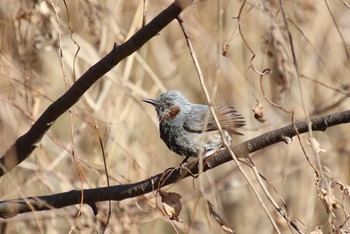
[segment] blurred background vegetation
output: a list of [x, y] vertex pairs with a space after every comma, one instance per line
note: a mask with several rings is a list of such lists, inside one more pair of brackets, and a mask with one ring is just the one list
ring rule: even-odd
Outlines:
[[[205, 81], [215, 103], [235, 106], [248, 122], [243, 136], [234, 138], [234, 142], [239, 143], [266, 132], [291, 124], [291, 114], [276, 107], [277, 105], [289, 111], [294, 110], [294, 119], [305, 119], [303, 103], [311, 117], [332, 113], [349, 108], [350, 62], [350, 10], [348, 1], [320, 1], [312, 0], [284, 1], [300, 74], [301, 96], [290, 47], [288, 36], [282, 16], [279, 1], [203, 0], [187, 8], [182, 15], [205, 77]], [[22, 197], [53, 194], [76, 189], [106, 186], [106, 182], [99, 136], [102, 140], [112, 185], [133, 183], [150, 177], [180, 163], [184, 159], [169, 150], [159, 137], [158, 124], [154, 108], [142, 102], [142, 98], [154, 98], [167, 89], [179, 89], [193, 102], [206, 103], [184, 36], [178, 23], [174, 21], [136, 53], [127, 58], [95, 84], [74, 107], [54, 124], [33, 154], [15, 169], [1, 179], [0, 200]], [[0, 2], [0, 150], [2, 154], [21, 136], [50, 104], [64, 93], [76, 79], [112, 49], [113, 43], [122, 43], [142, 27], [143, 13], [147, 23], [172, 1], [147, 1], [148, 7], [144, 12], [144, 2], [135, 0], [103, 1], [80, 0], [67, 2], [66, 7], [63, 1], [17, 1], [5, 0]], [[215, 209], [237, 233], [273, 233], [273, 228], [261, 206], [234, 164], [230, 162], [203, 174], [198, 180], [186, 179], [164, 189], [181, 194], [183, 209], [179, 217], [184, 221], [173, 223], [179, 233], [219, 233], [223, 230], [210, 216], [206, 203], [199, 193], [214, 204]], [[270, 189], [277, 201], [280, 195], [286, 203], [289, 216], [295, 219], [299, 227], [310, 232], [320, 228], [324, 232], [329, 232], [328, 215], [317, 193], [314, 174], [296, 137], [290, 145], [280, 143], [254, 153], [253, 159], [258, 169], [271, 183]], [[65, 233], [96, 232], [106, 220], [109, 202], [97, 203], [99, 214], [95, 217], [89, 206], [75, 206], [55, 210], [19, 215], [9, 220], [0, 220], [2, 233]], [[161, 203], [154, 193], [140, 197], [112, 203], [112, 217], [105, 233], [176, 233], [174, 228], [157, 207]], [[332, 127], [325, 132], [315, 132], [314, 136], [326, 152], [320, 153], [322, 165], [331, 178], [348, 185], [350, 181], [350, 125]], [[349, 197], [344, 195], [338, 186], [331, 185], [339, 207], [334, 212], [338, 226], [347, 221], [349, 209]], [[292, 232], [268, 201], [263, 200], [284, 234]], [[300, 139], [311, 161], [316, 164], [315, 157], [307, 143], [309, 137], [305, 133]], [[257, 121], [252, 110], [258, 100], [263, 106], [263, 121]], [[259, 187], [248, 167], [244, 167], [254, 184]], [[260, 77], [264, 69], [271, 69], [270, 74]], [[349, 231], [349, 222], [343, 227]], [[73, 60], [76, 53], [75, 67]]]

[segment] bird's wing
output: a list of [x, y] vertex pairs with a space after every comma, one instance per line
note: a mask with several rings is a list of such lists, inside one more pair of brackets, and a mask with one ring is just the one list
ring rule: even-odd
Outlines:
[[[213, 117], [208, 107], [201, 104], [198, 108], [192, 108], [192, 112], [187, 115], [185, 120], [184, 125], [185, 130], [192, 132], [197, 132], [217, 130], [218, 129]], [[243, 117], [239, 114], [237, 112], [233, 107], [225, 106], [216, 106], [214, 108], [218, 118], [220, 124], [223, 129], [228, 131], [233, 134], [243, 135], [235, 130], [245, 125], [245, 121]], [[206, 116], [208, 113], [207, 122], [206, 121]], [[206, 124], [206, 127], [203, 125]]]

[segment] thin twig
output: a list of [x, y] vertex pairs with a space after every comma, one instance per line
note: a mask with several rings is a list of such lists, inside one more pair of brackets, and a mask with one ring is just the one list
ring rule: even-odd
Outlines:
[[[289, 39], [290, 47], [292, 54], [294, 66], [296, 73], [298, 85], [301, 101], [306, 119], [308, 123], [308, 127], [309, 131], [308, 132], [310, 141], [312, 139], [313, 139], [312, 125], [308, 111], [305, 104], [304, 99], [301, 82], [300, 75], [295, 49], [292, 35], [289, 29], [287, 16], [286, 14], [284, 5], [283, 0], [279, 0], [284, 23], [285, 26], [288, 34]], [[326, 188], [328, 196], [330, 196], [331, 192], [328, 187], [329, 182], [325, 176], [323, 170], [323, 169], [319, 155], [319, 154], [316, 148], [312, 144], [312, 148], [314, 156], [315, 156], [318, 169], [318, 171], [317, 175], [321, 177], [324, 184]], [[332, 208], [330, 203], [329, 203], [327, 208], [328, 212], [328, 219], [330, 227], [331, 229], [332, 227], [332, 211], [331, 213]], [[300, 139], [299, 142], [301, 143]]]
[[259, 201], [261, 205], [264, 210], [277, 233], [280, 233], [280, 231], [276, 224], [271, 215], [268, 211], [262, 199], [256, 189], [255, 189], [253, 184], [248, 177], [240, 163], [235, 155], [226, 139], [219, 121], [214, 109], [212, 101], [209, 95], [208, 90], [205, 84], [202, 71], [201, 70], [199, 63], [192, 45], [192, 43], [183, 22], [182, 18], [179, 15], [178, 20], [179, 22], [186, 39], [187, 44], [198, 75], [200, 82], [202, 88], [205, 95], [207, 101], [209, 105], [210, 111], [213, 117], [217, 127], [225, 146], [226, 146], [228, 151], [233, 159], [239, 170], [253, 191], [255, 195]]

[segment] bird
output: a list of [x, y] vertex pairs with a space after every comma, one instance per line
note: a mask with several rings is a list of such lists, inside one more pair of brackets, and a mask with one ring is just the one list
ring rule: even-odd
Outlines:
[[[170, 150], [181, 156], [185, 157], [184, 163], [191, 157], [208, 157], [226, 148], [217, 127], [208, 105], [191, 103], [179, 90], [170, 90], [161, 94], [155, 99], [148, 98], [141, 100], [154, 106], [156, 110], [159, 122], [160, 137]], [[239, 114], [235, 108], [225, 105], [221, 106], [213, 106], [224, 133], [224, 136], [229, 144], [231, 144], [231, 135], [244, 135], [236, 129], [245, 126], [245, 120], [243, 116]]]

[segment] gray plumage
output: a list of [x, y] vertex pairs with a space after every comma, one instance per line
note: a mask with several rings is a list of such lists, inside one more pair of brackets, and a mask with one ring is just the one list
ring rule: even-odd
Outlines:
[[[163, 93], [155, 99], [144, 99], [143, 101], [151, 104], [155, 107], [159, 121], [160, 136], [169, 149], [180, 155], [187, 157], [196, 157], [200, 152], [204, 156], [208, 156], [224, 148], [224, 145], [214, 120], [207, 105], [197, 104], [190, 103], [182, 93], [176, 90], [170, 90], [169, 92]], [[225, 137], [228, 142], [231, 143], [231, 134], [243, 135], [236, 130], [237, 129], [245, 125], [244, 119], [233, 107], [225, 106], [215, 106], [214, 108], [221, 126], [225, 133]]]

